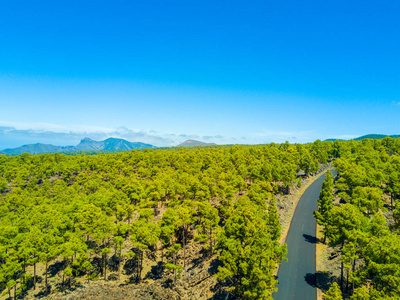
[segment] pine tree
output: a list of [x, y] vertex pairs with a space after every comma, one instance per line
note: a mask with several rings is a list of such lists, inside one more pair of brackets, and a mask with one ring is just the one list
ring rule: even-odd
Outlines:
[[394, 203], [396, 203], [395, 209], [393, 211], [393, 215], [394, 221], [395, 223], [393, 227], [396, 229], [400, 229], [400, 200], [398, 200]]
[[341, 300], [343, 299], [341, 291], [337, 283], [335, 281], [330, 287], [326, 294], [325, 299], [326, 300]]
[[372, 213], [376, 213], [379, 209], [383, 207], [384, 201], [383, 203], [382, 196], [383, 192], [380, 188], [370, 187], [356, 187], [353, 191], [351, 198], [351, 203], [358, 207], [362, 212], [367, 211], [366, 215], [368, 216]]
[[181, 248], [181, 245], [179, 244], [173, 244], [167, 251], [167, 255], [170, 256], [172, 256], [172, 262], [170, 262], [166, 263], [165, 268], [171, 270], [173, 270], [174, 276], [174, 284], [176, 284], [177, 278], [177, 272], [180, 274], [182, 271], [182, 266], [178, 265], [176, 261], [176, 257], [177, 253]]
[[332, 174], [330, 170], [328, 170], [325, 178], [323, 182], [318, 202], [318, 210], [314, 212], [314, 216], [316, 219], [319, 225], [323, 226], [324, 238], [323, 242], [326, 243], [326, 229], [328, 222], [327, 223], [328, 216], [333, 206], [333, 186], [334, 186]]
[[138, 269], [138, 280], [140, 281], [142, 276], [141, 274], [143, 266], [143, 262], [145, 250], [147, 250], [149, 246], [156, 244], [158, 242], [160, 235], [160, 228], [158, 225], [148, 221], [144, 219], [140, 219], [132, 224], [131, 233], [131, 241], [135, 247], [139, 248], [141, 252], [140, 259], [140, 265]]
[[189, 230], [190, 224], [193, 222], [194, 218], [193, 216], [195, 212], [193, 208], [192, 209], [191, 204], [189, 201], [185, 202], [181, 205], [176, 210], [178, 218], [177, 223], [178, 221], [178, 226], [182, 228], [182, 248], [184, 253], [183, 258], [183, 270], [185, 270], [186, 264], [186, 250], [187, 238]]
[[279, 240], [281, 236], [281, 228], [280, 219], [276, 205], [276, 200], [274, 196], [273, 196], [269, 198], [268, 213], [268, 221], [269, 231], [271, 235], [271, 238], [275, 241], [279, 241]]
[[[333, 207], [330, 214], [328, 216], [326, 230], [330, 245], [332, 246], [341, 245], [341, 252], [346, 242], [350, 239], [352, 234], [355, 229], [360, 228], [361, 224], [365, 222], [365, 218], [361, 212], [353, 205], [348, 203], [338, 207]], [[344, 263], [342, 260], [341, 265], [341, 277], [340, 286], [343, 290], [344, 270]]]
[[199, 214], [199, 223], [200, 223], [197, 227], [201, 234], [197, 240], [201, 240], [205, 241], [205, 248], [209, 250], [209, 254], [212, 255], [216, 237], [219, 232], [219, 226], [220, 218], [218, 214], [218, 210], [214, 207], [208, 202], [200, 202], [198, 206]]
[[225, 228], [218, 241], [218, 247], [221, 251], [220, 258], [223, 263], [218, 269], [217, 279], [222, 280], [229, 279], [233, 284], [232, 290], [235, 294], [244, 295], [249, 299], [272, 299], [271, 295], [275, 290], [275, 285], [276, 281], [273, 276], [273, 271], [280, 260], [277, 261], [276, 249], [269, 233], [266, 213], [246, 197], [241, 197], [235, 204], [226, 221]]

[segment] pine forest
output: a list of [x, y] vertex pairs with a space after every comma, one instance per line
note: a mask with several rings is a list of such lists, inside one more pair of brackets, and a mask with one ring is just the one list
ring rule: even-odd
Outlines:
[[272, 299], [277, 285], [276, 268], [286, 258], [287, 248], [281, 241], [283, 228], [279, 213], [281, 197], [301, 186], [303, 178], [308, 178], [319, 172], [323, 166], [337, 171], [336, 176], [328, 169], [314, 216], [322, 231], [321, 242], [330, 247], [338, 247], [340, 254], [340, 275], [326, 292], [325, 299], [400, 299], [400, 139], [387, 137], [381, 140], [321, 141], [305, 144], [283, 144], [215, 146], [134, 150], [126, 152], [88, 154], [82, 153], [0, 156], [0, 290], [2, 299], [24, 299], [28, 297], [61, 296], [78, 289], [97, 284], [112, 284], [135, 290], [134, 297], [147, 299], [212, 299], [195, 291], [210, 277], [216, 283], [207, 289], [217, 299]]

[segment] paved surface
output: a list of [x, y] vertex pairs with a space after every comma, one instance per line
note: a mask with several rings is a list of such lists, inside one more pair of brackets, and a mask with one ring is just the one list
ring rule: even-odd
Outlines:
[[322, 175], [307, 189], [301, 198], [295, 211], [288, 234], [286, 242], [288, 249], [288, 255], [287, 253], [288, 262], [282, 262], [277, 275], [279, 283], [277, 293], [273, 294], [274, 300], [313, 300], [317, 299], [317, 290], [315, 286], [315, 281], [316, 263], [315, 259], [316, 243], [316, 222], [313, 216], [313, 212], [317, 209], [317, 202], [321, 188], [325, 175]]

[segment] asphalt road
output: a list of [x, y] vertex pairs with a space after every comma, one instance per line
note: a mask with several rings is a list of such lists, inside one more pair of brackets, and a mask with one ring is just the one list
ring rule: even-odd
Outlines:
[[288, 262], [282, 262], [277, 275], [279, 283], [277, 286], [279, 291], [273, 294], [274, 300], [313, 300], [317, 299], [317, 290], [315, 286], [315, 281], [316, 263], [315, 259], [316, 247], [316, 222], [313, 216], [313, 212], [317, 209], [317, 202], [321, 188], [325, 175], [322, 175], [305, 191], [298, 204], [293, 217], [286, 241], [288, 250], [287, 258]]

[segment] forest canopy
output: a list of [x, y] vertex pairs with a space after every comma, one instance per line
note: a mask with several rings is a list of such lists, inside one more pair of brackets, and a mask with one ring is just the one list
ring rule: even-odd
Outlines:
[[[366, 218], [382, 238], [378, 244], [368, 244], [364, 250], [371, 254], [368, 272], [375, 272], [376, 290], [395, 294], [395, 278], [387, 278], [399, 262], [388, 253], [388, 259], [395, 265], [388, 267], [381, 258], [373, 256], [374, 250], [382, 245], [395, 249], [398, 237], [376, 213], [383, 207], [379, 199], [382, 192], [380, 188], [385, 184], [384, 192], [390, 192], [396, 204], [399, 193], [398, 180], [400, 143], [397, 139], [386, 138], [382, 140], [317, 142], [306, 144], [274, 144], [250, 146], [231, 146], [137, 150], [112, 154], [78, 155], [53, 154], [6, 156], [0, 154], [0, 289], [5, 293], [23, 294], [27, 289], [40, 289], [46, 294], [55, 289], [64, 290], [80, 280], [109, 280], [108, 274], [116, 275], [131, 274], [131, 283], [139, 282], [148, 275], [143, 273], [143, 264], [156, 250], [161, 252], [159, 264], [165, 275], [172, 276], [174, 282], [187, 271], [189, 257], [187, 253], [188, 245], [198, 244], [206, 257], [215, 257], [220, 264], [214, 275], [234, 294], [243, 296], [247, 299], [272, 299], [276, 281], [273, 271], [286, 256], [286, 246], [279, 243], [281, 228], [274, 195], [288, 193], [291, 186], [298, 184], [299, 173], [305, 176], [316, 172], [321, 166], [336, 158], [335, 166], [340, 175], [341, 190], [345, 198], [358, 208], [353, 212], [358, 223]], [[354, 236], [342, 236], [333, 229], [330, 217], [324, 216], [328, 240], [350, 245]], [[53, 287], [48, 281], [49, 267], [58, 264], [59, 283]], [[38, 265], [44, 269], [44, 281], [38, 286]], [[337, 218], [345, 216], [338, 211]]]

